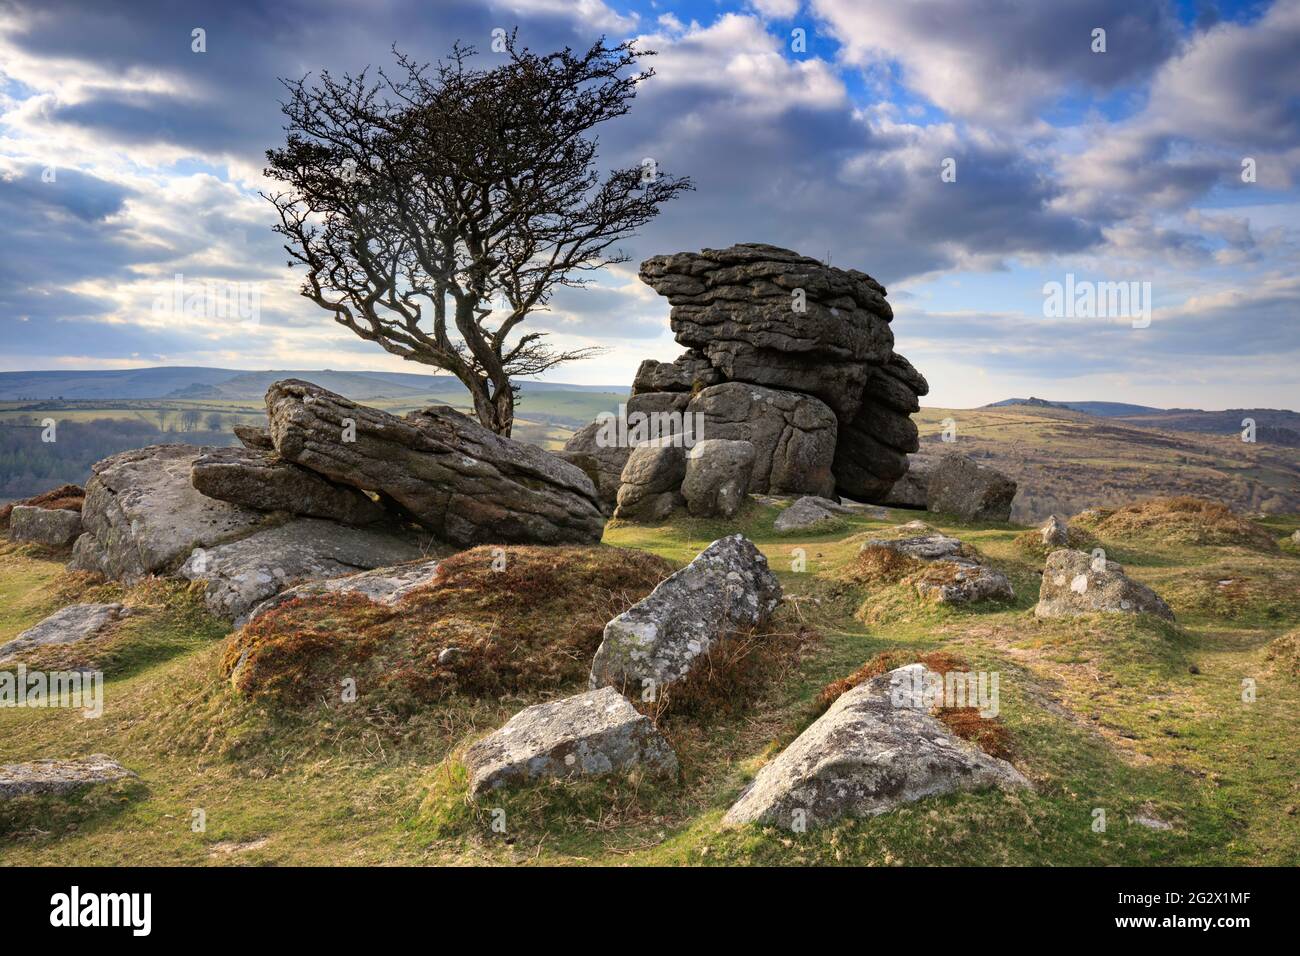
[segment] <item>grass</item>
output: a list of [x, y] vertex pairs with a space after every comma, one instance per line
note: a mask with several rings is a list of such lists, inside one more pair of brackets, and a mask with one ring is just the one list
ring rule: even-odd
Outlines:
[[[885, 523], [853, 514], [839, 532], [786, 538], [771, 528], [779, 509], [750, 504], [733, 523], [678, 517], [657, 527], [610, 523], [603, 548], [660, 575], [724, 534], [742, 531], [761, 547], [786, 590], [773, 633], [794, 637], [746, 677], [736, 707], [709, 714], [686, 708], [659, 716], [684, 768], [680, 780], [621, 778], [541, 785], [473, 803], [459, 753], [526, 704], [582, 689], [583, 658], [606, 613], [594, 596], [571, 593], [609, 568], [574, 560], [518, 566], [533, 588], [514, 607], [490, 581], [487, 561], [464, 560], [455, 614], [399, 613], [386, 617], [344, 606], [280, 620], [270, 644], [312, 627], [339, 640], [376, 644], [374, 662], [416, 659], [398, 647], [442, 647], [453, 616], [515, 635], [509, 660], [538, 664], [484, 685], [471, 682], [403, 708], [359, 681], [358, 699], [345, 706], [329, 684], [343, 672], [333, 670], [305, 701], [232, 691], [228, 677], [231, 654], [223, 629], [194, 606], [188, 590], [156, 583], [120, 593], [147, 608], [119, 632], [101, 719], [61, 710], [0, 709], [0, 761], [107, 753], [140, 774], [139, 785], [63, 806], [30, 807], [0, 848], [0, 863], [261, 864], [828, 864], [833, 865], [1084, 864], [1300, 864], [1300, 777], [1294, 765], [1300, 713], [1293, 636], [1300, 623], [1300, 552], [1260, 548], [1254, 538], [1206, 542], [1115, 524], [1094, 529], [1100, 545], [1171, 603], [1178, 623], [1116, 615], [1040, 620], [1032, 617], [1041, 560], [1018, 541], [1022, 527], [959, 524], [935, 515], [925, 521], [960, 538], [1012, 579], [1016, 601], [966, 609], [925, 605], [890, 577], [853, 574], [862, 541], [916, 515], [896, 510]], [[723, 828], [720, 817], [760, 767], [817, 717], [822, 689], [861, 670], [924, 657], [1000, 674], [1000, 717], [1012, 759], [1034, 784], [1033, 792], [957, 794], [800, 834], [755, 827]], [[10, 545], [0, 547], [0, 639], [29, 626], [85, 584], [65, 575], [57, 558]], [[1278, 542], [1297, 527], [1296, 516], [1250, 523]], [[1172, 823], [1161, 832], [1133, 822], [1142, 813]], [[655, 566], [618, 549], [649, 551], [663, 561]], [[1093, 830], [1097, 809], [1105, 812], [1106, 831]], [[207, 829], [192, 828], [201, 808]]]

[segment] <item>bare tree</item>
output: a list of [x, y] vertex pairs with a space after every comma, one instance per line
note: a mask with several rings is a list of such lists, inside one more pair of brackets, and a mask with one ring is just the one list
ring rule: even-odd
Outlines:
[[316, 85], [288, 81], [286, 146], [268, 151], [267, 175], [287, 188], [267, 197], [275, 206], [291, 260], [307, 268], [302, 294], [333, 314], [336, 321], [395, 355], [449, 371], [468, 387], [479, 421], [499, 434], [510, 434], [517, 397], [515, 380], [591, 354], [592, 350], [558, 351], [546, 345], [543, 333], [518, 329], [528, 314], [545, 309], [557, 287], [585, 285], [584, 274], [629, 258], [613, 247], [657, 215], [661, 204], [692, 187], [689, 179], [666, 176], [649, 163], [598, 174], [595, 125], [627, 113], [638, 86], [654, 73], [637, 62], [653, 52], [636, 50], [631, 41], [608, 47], [603, 38], [586, 51], [538, 55], [517, 47], [513, 35], [506, 40], [506, 62], [487, 70], [470, 67], [474, 49], [456, 44], [446, 62], [423, 66], [395, 51], [399, 75], [321, 77]]

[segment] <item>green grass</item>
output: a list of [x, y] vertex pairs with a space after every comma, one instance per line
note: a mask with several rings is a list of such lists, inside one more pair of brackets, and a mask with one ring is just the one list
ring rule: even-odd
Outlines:
[[[1300, 864], [1300, 776], [1293, 762], [1300, 733], [1300, 693], [1293, 678], [1264, 659], [1269, 640], [1300, 625], [1300, 553], [1284, 545], [1278, 553], [1146, 538], [1099, 542], [1136, 577], [1165, 596], [1179, 617], [1177, 624], [1119, 616], [1040, 620], [1032, 616], [1041, 561], [1015, 540], [1024, 528], [996, 525], [963, 526], [938, 516], [919, 516], [972, 545], [1013, 579], [1016, 601], [962, 609], [922, 605], [898, 585], [853, 585], [839, 575], [865, 539], [917, 514], [895, 510], [887, 522], [849, 516], [840, 530], [815, 536], [781, 536], [771, 527], [779, 509], [750, 504], [733, 523], [678, 517], [657, 527], [610, 523], [606, 543], [643, 549], [683, 564], [714, 538], [741, 530], [761, 547], [786, 590], [778, 626], [808, 625], [818, 633], [786, 677], [758, 693], [744, 712], [710, 719], [671, 716], [662, 723], [682, 762], [681, 780], [621, 778], [539, 786], [474, 803], [457, 754], [534, 698], [447, 699], [403, 720], [365, 704], [279, 710], [235, 695], [219, 673], [224, 629], [201, 613], [186, 589], [158, 585], [122, 593], [153, 604], [119, 634], [101, 719], [55, 710], [0, 710], [0, 757], [2, 762], [106, 752], [140, 774], [140, 783], [99, 797], [11, 810], [0, 864], [669, 864], [994, 865]], [[951, 650], [979, 669], [999, 671], [1002, 718], [1010, 732], [1015, 764], [1034, 782], [1033, 792], [964, 794], [922, 801], [869, 820], [847, 821], [802, 834], [761, 827], [723, 828], [720, 817], [757, 770], [814, 719], [817, 692], [883, 650]], [[51, 609], [68, 585], [56, 560], [9, 546], [0, 550], [0, 637], [13, 635]], [[1297, 526], [1293, 515], [1261, 523], [1280, 540]], [[1168, 821], [1174, 829], [1156, 832], [1131, 821], [1140, 812]], [[193, 810], [206, 813], [206, 833], [192, 831]], [[1256, 700], [1243, 702], [1242, 681], [1254, 681]], [[1092, 829], [1096, 809], [1106, 813], [1106, 832]]]

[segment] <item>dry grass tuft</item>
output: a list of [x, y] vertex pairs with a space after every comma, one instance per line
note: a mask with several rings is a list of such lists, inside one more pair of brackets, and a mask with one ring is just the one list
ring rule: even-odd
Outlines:
[[1132, 504], [1095, 519], [1081, 515], [1072, 520], [1085, 522], [1101, 539], [1122, 540], [1127, 536], [1151, 538], [1158, 537], [1169, 541], [1199, 545], [1233, 545], [1260, 551], [1275, 552], [1279, 549], [1271, 533], [1259, 526], [1237, 515], [1221, 503], [1189, 496], [1154, 498]]
[[[507, 547], [504, 571], [493, 570], [494, 547], [481, 546], [443, 560], [433, 583], [408, 595], [397, 607], [385, 607], [356, 596], [309, 597], [285, 603], [231, 637], [222, 665], [240, 691], [298, 705], [323, 696], [337, 698], [340, 680], [351, 677], [368, 696], [395, 712], [407, 712], [456, 692], [479, 697], [561, 689], [583, 680], [608, 620], [643, 598], [675, 568], [667, 561], [652, 554], [607, 546]], [[442, 664], [438, 658], [447, 648], [457, 648]]]
[[856, 585], [879, 584], [894, 584], [925, 568], [925, 562], [882, 545], [865, 545], [853, 560], [835, 575], [839, 579]]
[[1276, 670], [1294, 676], [1300, 677], [1300, 630], [1294, 630], [1275, 639], [1266, 646], [1265, 659], [1271, 662]]

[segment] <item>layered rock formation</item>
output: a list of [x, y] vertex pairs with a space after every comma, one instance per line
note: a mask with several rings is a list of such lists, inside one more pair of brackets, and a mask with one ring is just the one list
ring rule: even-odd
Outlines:
[[446, 542], [462, 545], [485, 543], [583, 543], [599, 541], [605, 523], [594, 483], [580, 468], [533, 446], [495, 434], [450, 407], [428, 407], [401, 418], [357, 403], [305, 381], [289, 380], [274, 383], [266, 394], [271, 436], [279, 456], [338, 483], [374, 493]]
[[[881, 500], [908, 469], [908, 453], [918, 450], [918, 431], [910, 418], [929, 386], [910, 362], [893, 352], [892, 314], [883, 285], [861, 271], [832, 267], [789, 250], [762, 244], [741, 244], [727, 248], [658, 256], [641, 263], [640, 278], [669, 300], [671, 330], [687, 351], [673, 362], [645, 361], [637, 371], [629, 407], [699, 416], [700, 438], [749, 441], [756, 453], [748, 491], [758, 494], [844, 495], [863, 501]], [[574, 453], [590, 439], [575, 436]]]

